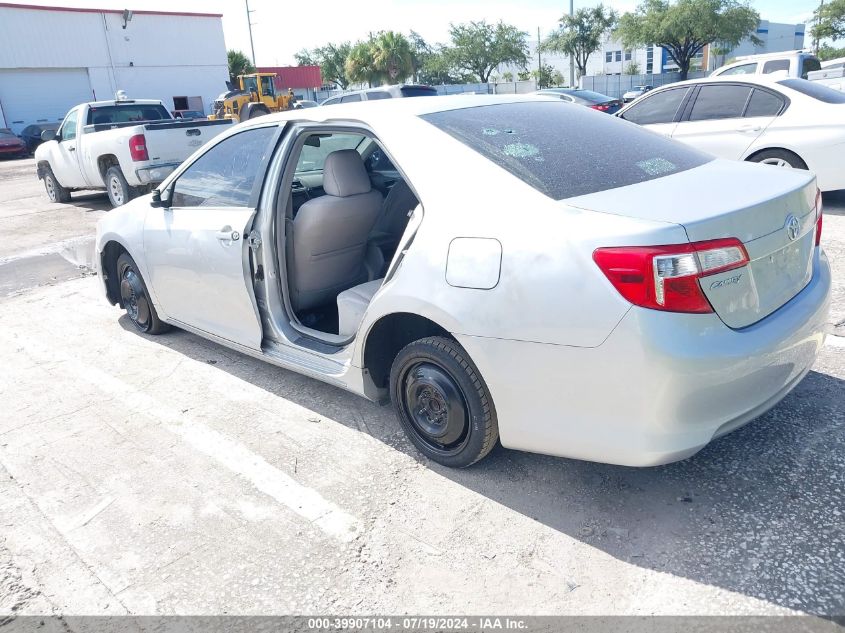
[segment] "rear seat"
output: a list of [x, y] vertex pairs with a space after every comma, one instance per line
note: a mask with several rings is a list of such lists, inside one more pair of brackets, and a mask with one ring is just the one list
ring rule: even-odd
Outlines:
[[339, 335], [352, 336], [357, 332], [366, 310], [372, 298], [382, 284], [383, 279], [375, 279], [375, 280], [361, 284], [340, 293], [337, 297]]

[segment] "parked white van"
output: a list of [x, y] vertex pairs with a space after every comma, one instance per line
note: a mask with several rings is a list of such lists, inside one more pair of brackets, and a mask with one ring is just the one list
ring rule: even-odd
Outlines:
[[801, 50], [738, 57], [736, 62], [722, 66], [713, 71], [710, 76], [720, 76], [750, 74], [770, 74], [780, 72], [786, 76], [807, 79], [808, 73], [819, 70], [822, 66], [820, 61], [812, 52]]

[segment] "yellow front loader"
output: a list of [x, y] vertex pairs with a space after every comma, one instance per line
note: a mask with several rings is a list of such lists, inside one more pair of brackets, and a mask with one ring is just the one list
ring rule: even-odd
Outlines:
[[254, 73], [245, 75], [239, 75], [237, 87], [227, 82], [230, 89], [225, 93], [221, 94], [214, 103], [213, 112], [208, 118], [212, 120], [221, 119], [233, 119], [237, 121], [242, 121], [274, 112], [292, 109], [296, 100], [291, 89], [286, 93], [276, 95], [275, 82], [275, 73]]

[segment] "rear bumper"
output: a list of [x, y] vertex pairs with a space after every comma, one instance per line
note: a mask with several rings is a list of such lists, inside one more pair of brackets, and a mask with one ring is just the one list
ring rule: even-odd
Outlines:
[[664, 313], [632, 307], [606, 341], [596, 348], [580, 348], [467, 336], [457, 336], [477, 365], [489, 386], [498, 417], [501, 442], [507, 448], [630, 466], [651, 466], [679, 460], [694, 454], [715, 437], [728, 433], [765, 412], [790, 392], [809, 371], [824, 342], [831, 282], [829, 263], [823, 253], [816, 248], [814, 279], [796, 297], [760, 322], [742, 330], [730, 330], [715, 314], [693, 315]]
[[135, 174], [138, 181], [142, 184], [157, 184], [161, 182], [168, 176], [178, 167], [180, 163], [166, 163], [164, 164], [153, 165], [135, 170]]

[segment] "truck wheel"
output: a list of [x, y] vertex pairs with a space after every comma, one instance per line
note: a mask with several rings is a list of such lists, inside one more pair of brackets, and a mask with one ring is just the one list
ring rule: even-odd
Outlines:
[[140, 332], [148, 334], [159, 334], [168, 330], [170, 326], [160, 320], [150, 299], [144, 282], [133, 259], [125, 252], [117, 258], [116, 267], [120, 291], [121, 303], [130, 319]]
[[129, 186], [119, 166], [112, 166], [106, 171], [105, 180], [108, 197], [113, 207], [119, 207], [126, 203], [136, 196], [136, 192], [134, 188]]
[[456, 341], [443, 337], [428, 337], [409, 344], [400, 351], [393, 363], [390, 375], [390, 395], [401, 424], [409, 439], [429, 459], [449, 467], [466, 467], [485, 457], [496, 444], [498, 437], [498, 425], [495, 411], [488, 389], [479, 372], [464, 350]]
[[65, 203], [69, 202], [71, 197], [69, 189], [61, 186], [50, 168], [46, 167], [43, 179], [47, 195], [51, 202], [56, 203]]

